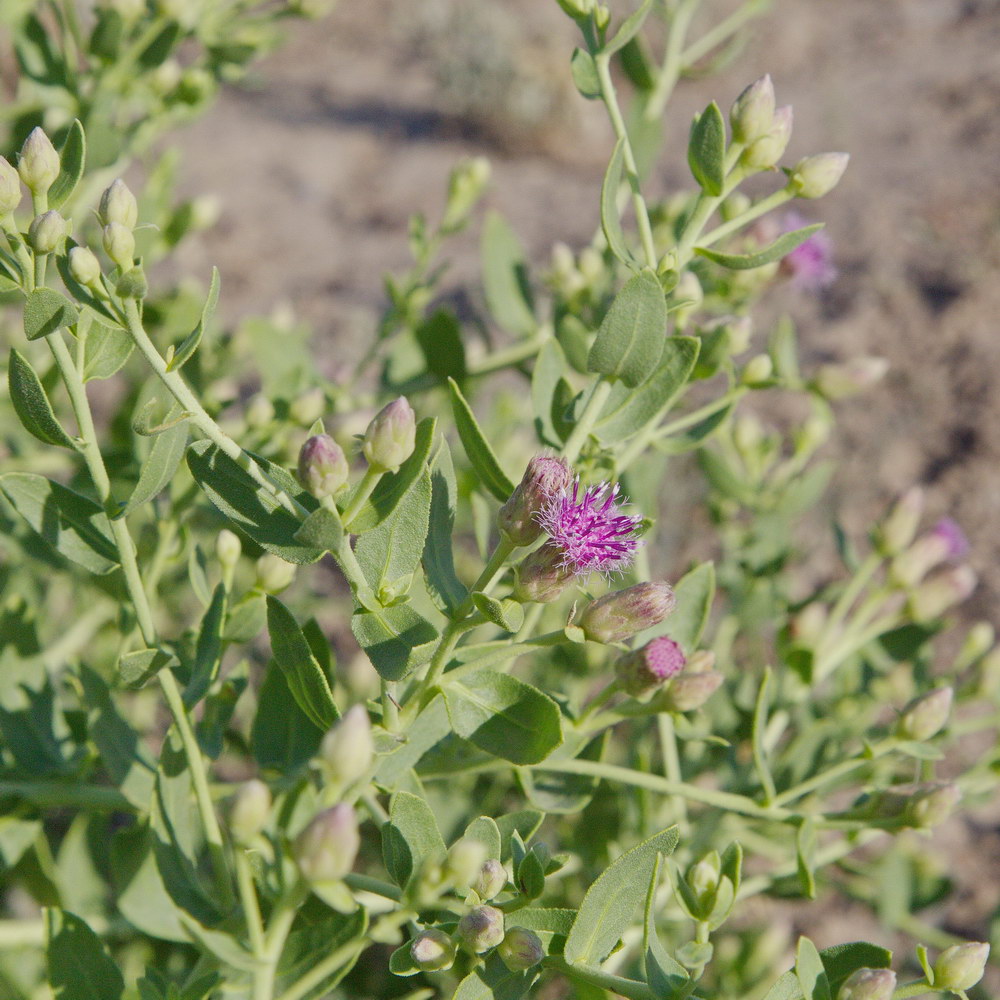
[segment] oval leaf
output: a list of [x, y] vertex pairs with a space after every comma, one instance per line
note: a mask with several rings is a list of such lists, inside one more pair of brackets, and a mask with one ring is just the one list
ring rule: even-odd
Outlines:
[[501, 327], [515, 334], [526, 335], [532, 333], [537, 327], [531, 291], [528, 281], [524, 251], [516, 235], [504, 218], [494, 210], [487, 214], [483, 232], [481, 250], [482, 258], [484, 293], [489, 311]]
[[84, 347], [84, 359], [82, 376], [85, 383], [91, 380], [109, 378], [122, 368], [130, 356], [134, 348], [134, 342], [126, 331], [118, 327], [112, 327], [95, 321], [87, 332]]
[[501, 468], [494, 452], [484, 436], [468, 403], [454, 380], [448, 379], [453, 412], [460, 438], [471, 463], [484, 486], [501, 502], [505, 502], [514, 490], [514, 485]]
[[45, 910], [46, 950], [49, 982], [56, 996], [71, 997], [75, 1000], [119, 1000], [124, 990], [124, 980], [116, 964], [106, 952], [99, 938], [82, 919], [64, 910], [53, 908]]
[[48, 190], [48, 208], [56, 209], [63, 205], [73, 192], [83, 175], [86, 157], [86, 142], [83, 128], [79, 120], [74, 120], [59, 150], [61, 169], [59, 175]]
[[209, 291], [198, 322], [194, 329], [176, 349], [167, 367], [168, 371], [180, 369], [194, 354], [199, 346], [205, 330], [215, 311], [220, 293], [220, 275], [217, 267], [213, 267]]
[[149, 455], [143, 465], [138, 482], [130, 498], [117, 515], [116, 519], [124, 516], [154, 498], [171, 482], [184, 456], [188, 437], [188, 428], [185, 421], [171, 427], [155, 437]]
[[60, 329], [74, 324], [78, 321], [79, 315], [75, 305], [62, 294], [50, 288], [43, 287], [34, 289], [29, 296], [24, 308], [24, 331], [28, 341], [53, 334]]
[[696, 117], [691, 128], [688, 150], [688, 162], [693, 175], [704, 191], [713, 197], [718, 197], [722, 192], [725, 176], [725, 168], [724, 164], [726, 143], [724, 118], [717, 104], [713, 101], [702, 114]]
[[624, 138], [617, 142], [602, 183], [601, 200], [601, 222], [603, 231], [609, 247], [618, 259], [635, 270], [636, 261], [627, 245], [621, 223], [618, 205], [618, 196], [623, 172]]
[[399, 604], [392, 607], [360, 611], [353, 615], [351, 625], [355, 637], [381, 677], [387, 680], [399, 680], [430, 659], [438, 633], [435, 626], [407, 604]]
[[43, 386], [32, 366], [15, 349], [11, 349], [8, 373], [8, 382], [11, 399], [14, 409], [25, 428], [35, 437], [45, 443], [75, 450], [76, 445], [58, 422]]
[[773, 242], [763, 249], [755, 253], [742, 255], [721, 253], [708, 248], [696, 247], [693, 252], [729, 269], [744, 270], [757, 268], [781, 259], [799, 246], [824, 227], [824, 223], [817, 223], [781, 235]]
[[383, 825], [381, 830], [384, 862], [387, 870], [398, 886], [404, 888], [425, 859], [439, 856], [443, 858], [446, 848], [432, 810], [423, 798], [405, 791], [398, 791], [392, 798], [388, 822]]

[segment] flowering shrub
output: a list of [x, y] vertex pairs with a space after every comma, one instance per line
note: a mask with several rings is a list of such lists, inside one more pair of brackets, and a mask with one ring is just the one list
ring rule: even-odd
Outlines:
[[[848, 164], [844, 153], [819, 154], [782, 166], [793, 120], [767, 76], [735, 98], [727, 120], [714, 102], [693, 120], [687, 154], [694, 189], [654, 204], [643, 193], [661, 119], [680, 76], [720, 55], [762, 5], [752, 0], [692, 41], [690, 0], [611, 11], [593, 0], [558, 0], [582, 37], [570, 63], [577, 90], [606, 107], [616, 140], [595, 209], [595, 239], [577, 254], [558, 246], [547, 274], [531, 273], [512, 228], [496, 213], [483, 222], [483, 291], [489, 320], [507, 342], [478, 355], [458, 316], [434, 298], [444, 240], [473, 223], [489, 170], [479, 159], [454, 168], [441, 221], [413, 220], [411, 272], [386, 279], [391, 304], [351, 378], [322, 381], [294, 330], [261, 320], [224, 333], [213, 322], [221, 281], [214, 272], [201, 298], [151, 281], [147, 269], [205, 215], [194, 202], [177, 208], [162, 177], [139, 199], [113, 174], [271, 42], [274, 19], [312, 6], [114, 1], [99, 5], [15, 4], [19, 115], [0, 166], [0, 278], [10, 342], [0, 479], [4, 592], [0, 638], [1, 978], [5, 995], [158, 999], [342, 997], [577, 997], [873, 1000], [980, 990], [990, 945], [957, 940], [921, 915], [949, 886], [927, 861], [938, 831], [958, 805], [993, 794], [1000, 656], [985, 622], [957, 637], [947, 617], [976, 586], [961, 529], [949, 519], [925, 529], [920, 489], [906, 491], [863, 542], [835, 528], [841, 565], [821, 579], [802, 564], [794, 526], [816, 505], [832, 471], [818, 456], [833, 427], [833, 402], [870, 388], [886, 370], [880, 358], [849, 358], [802, 372], [792, 325], [783, 320], [753, 350], [752, 305], [783, 272], [810, 289], [832, 280], [831, 248], [816, 224], [773, 210], [832, 191]], [[789, 897], [868, 907], [872, 934], [917, 937], [914, 960], [867, 941], [824, 942], [820, 916], [794, 941], [770, 915]], [[667, 548], [661, 526], [692, 524], [673, 501], [679, 476], [696, 482], [711, 537], [696, 539], [688, 566]], [[774, 392], [799, 399], [802, 418], [783, 433], [766, 427], [744, 402]], [[739, 186], [756, 175], [774, 189], [752, 201]], [[650, 55], [656, 19], [666, 34], [663, 60]], [[978, 754], [961, 740], [978, 731], [993, 735]], [[90, 384], [115, 379], [113, 395]]]

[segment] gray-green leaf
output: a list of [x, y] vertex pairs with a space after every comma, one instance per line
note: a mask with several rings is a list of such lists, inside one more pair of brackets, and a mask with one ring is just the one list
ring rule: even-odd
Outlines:
[[58, 422], [41, 381], [31, 365], [17, 350], [11, 348], [8, 373], [9, 392], [14, 409], [25, 428], [36, 438], [47, 444], [75, 449], [76, 445]]
[[517, 237], [505, 219], [496, 212], [487, 213], [481, 245], [484, 292], [490, 312], [502, 328], [516, 334], [525, 335], [534, 331], [537, 325], [530, 286], [528, 282], [524, 251]]
[[127, 502], [117, 514], [115, 519], [123, 517], [154, 498], [171, 482], [184, 456], [188, 437], [188, 429], [186, 421], [174, 425], [155, 437], [149, 454], [141, 469], [140, 476], [131, 496]]
[[433, 651], [433, 645], [438, 636], [438, 630], [407, 603], [381, 609], [358, 611], [352, 616], [351, 627], [356, 639], [381, 677], [387, 680], [400, 680], [417, 667], [428, 661]]
[[444, 856], [446, 848], [432, 811], [424, 799], [405, 791], [397, 791], [391, 800], [389, 820], [382, 828], [383, 859], [389, 874], [400, 887], [404, 888], [427, 857]]
[[72, 194], [83, 174], [86, 160], [86, 141], [83, 128], [79, 120], [74, 120], [59, 150], [61, 171], [48, 191], [48, 208], [57, 210]]
[[107, 954], [99, 938], [82, 919], [69, 912], [56, 908], [45, 910], [46, 948], [49, 982], [56, 996], [82, 1000], [119, 1000], [124, 990], [124, 980], [116, 964]]
[[725, 177], [725, 153], [726, 143], [724, 118], [714, 100], [692, 123], [688, 149], [688, 162], [693, 175], [704, 191], [715, 198], [722, 193]]
[[87, 332], [84, 348], [84, 359], [82, 376], [84, 381], [109, 378], [122, 368], [130, 356], [134, 348], [134, 342], [125, 330], [94, 321]]
[[727, 254], [707, 248], [697, 247], [693, 249], [695, 253], [729, 269], [744, 270], [758, 268], [778, 260], [790, 253], [824, 227], [824, 223], [817, 223], [781, 235], [769, 245], [761, 250], [750, 254]]
[[24, 308], [24, 331], [28, 340], [34, 340], [54, 333], [60, 329], [75, 324], [80, 317], [75, 305], [61, 293], [46, 287], [34, 289], [29, 296]]
[[453, 412], [460, 438], [474, 470], [485, 487], [501, 502], [505, 502], [514, 490], [514, 484], [501, 468], [494, 452], [483, 434], [469, 405], [457, 384], [449, 378], [449, 384]]

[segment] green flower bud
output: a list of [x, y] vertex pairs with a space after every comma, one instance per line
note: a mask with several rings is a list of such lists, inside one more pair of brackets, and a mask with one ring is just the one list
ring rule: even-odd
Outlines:
[[737, 317], [730, 317], [724, 322], [730, 353], [738, 356], [748, 349], [753, 335], [753, 320], [748, 316], [741, 316]]
[[687, 670], [672, 681], [665, 695], [665, 705], [668, 710], [687, 712], [702, 707], [723, 682], [723, 676], [718, 673], [710, 670], [694, 673]]
[[353, 809], [347, 804], [340, 804], [318, 814], [298, 836], [293, 845], [293, 855], [304, 877], [311, 883], [320, 883], [340, 879], [351, 871], [360, 847], [360, 839], [356, 817]]
[[210, 73], [198, 67], [192, 67], [182, 71], [177, 88], [177, 97], [184, 103], [191, 105], [197, 105], [212, 95], [215, 90], [215, 82]]
[[336, 3], [336, 0], [291, 0], [290, 4], [292, 11], [300, 16], [313, 20], [316, 20], [324, 17], [332, 11]]
[[490, 177], [490, 164], [483, 156], [463, 160], [452, 170], [449, 180], [447, 201], [441, 225], [442, 232], [453, 232], [463, 226], [476, 203], [483, 193]]
[[487, 905], [481, 905], [472, 908], [458, 923], [456, 934], [464, 948], [475, 954], [481, 954], [497, 946], [504, 939], [504, 913], [497, 908]]
[[839, 182], [848, 165], [849, 153], [825, 153], [804, 158], [796, 165], [789, 179], [788, 188], [798, 197], [813, 199], [821, 197], [833, 190]]
[[698, 904], [699, 911], [695, 916], [702, 919], [706, 919], [714, 907], [719, 888], [720, 872], [720, 862], [717, 852], [712, 853], [690, 867], [686, 876], [686, 882]]
[[481, 842], [467, 838], [461, 838], [449, 849], [444, 868], [444, 874], [454, 887], [462, 891], [475, 886], [486, 860], [487, 849]]
[[963, 565], [944, 570], [920, 584], [911, 597], [910, 602], [910, 610], [917, 621], [923, 622], [937, 618], [968, 598], [977, 586], [978, 580], [976, 573], [970, 567]]
[[516, 567], [513, 594], [516, 601], [523, 602], [548, 603], [557, 599], [569, 584], [574, 575], [571, 569], [566, 566], [563, 554], [551, 544], [547, 543], [531, 553]]
[[608, 27], [610, 23], [610, 8], [605, 4], [597, 4], [594, 9], [594, 24], [598, 31], [605, 31]]
[[221, 215], [222, 207], [220, 200], [214, 195], [202, 195], [193, 199], [190, 203], [190, 210], [191, 226], [193, 230], [205, 230], [215, 225]]
[[925, 493], [920, 487], [915, 486], [906, 491], [897, 501], [876, 531], [876, 539], [880, 550], [883, 554], [891, 556], [901, 553], [913, 542], [925, 505]]
[[963, 642], [958, 658], [963, 665], [974, 663], [989, 652], [993, 646], [995, 639], [995, 629], [989, 621], [979, 621], [972, 626], [967, 633]]
[[242, 551], [240, 537], [228, 529], [222, 529], [219, 533], [216, 540], [216, 555], [221, 565], [230, 569], [236, 566]]
[[565, 13], [576, 20], [586, 19], [595, 8], [595, 0], [557, 0], [557, 2]]
[[411, 941], [410, 954], [415, 965], [423, 971], [446, 971], [452, 967], [457, 953], [457, 948], [449, 935], [443, 931], [436, 928], [426, 928]]
[[28, 233], [28, 243], [37, 254], [47, 254], [55, 251], [66, 234], [66, 222], [59, 212], [52, 210], [39, 215], [31, 222]]
[[170, 93], [179, 85], [183, 71], [180, 63], [171, 58], [165, 60], [149, 76], [150, 83], [156, 93], [162, 96]]
[[497, 953], [504, 964], [511, 972], [518, 972], [525, 971], [537, 965], [545, 956], [545, 951], [541, 940], [537, 934], [530, 930], [519, 927], [514, 927], [507, 931], [497, 949]]
[[771, 127], [775, 111], [775, 94], [770, 75], [766, 75], [749, 86], [741, 93], [732, 106], [730, 113], [730, 122], [734, 141], [744, 144], [748, 144], [766, 134]]
[[298, 456], [298, 477], [303, 486], [316, 498], [320, 498], [336, 495], [347, 485], [349, 477], [349, 465], [342, 449], [333, 438], [325, 434], [311, 436], [303, 445]]
[[121, 274], [115, 286], [116, 293], [123, 298], [143, 299], [148, 291], [148, 284], [143, 269], [139, 266], [131, 266]]
[[929, 783], [919, 787], [909, 798], [903, 813], [904, 822], [911, 826], [924, 829], [936, 827], [949, 818], [961, 797], [960, 791], [956, 785], [949, 783]]
[[742, 154], [741, 161], [746, 168], [753, 170], [762, 170], [772, 168], [779, 162], [787, 147], [792, 132], [793, 114], [791, 106], [783, 106], [775, 111], [769, 129], [749, 145]]
[[615, 665], [615, 673], [622, 690], [633, 697], [641, 697], [664, 685], [683, 670], [686, 660], [680, 646], [667, 636], [655, 638], [639, 649], [626, 654], [618, 659]]
[[598, 642], [607, 643], [622, 641], [660, 623], [674, 610], [676, 599], [672, 588], [665, 582], [643, 582], [622, 590], [606, 594], [594, 601], [586, 608], [577, 624], [582, 628], [587, 639]]
[[265, 593], [278, 594], [291, 584], [295, 576], [296, 568], [293, 564], [287, 562], [274, 554], [268, 553], [258, 559], [256, 565], [256, 586]]
[[0, 217], [4, 217], [15, 211], [21, 202], [22, 194], [18, 172], [4, 157], [0, 156]]
[[797, 647], [803, 649], [814, 649], [822, 633], [828, 618], [828, 608], [825, 604], [814, 602], [801, 609], [790, 621], [790, 633]]
[[946, 948], [939, 956], [933, 967], [934, 977], [934, 988], [961, 991], [969, 990], [982, 980], [991, 945], [981, 942], [968, 942]]
[[236, 842], [245, 845], [254, 839], [265, 827], [272, 804], [272, 797], [268, 786], [258, 779], [251, 779], [241, 784], [232, 800], [229, 815], [229, 827]]
[[879, 969], [861, 968], [852, 973], [843, 983], [837, 994], [837, 1000], [890, 1000], [896, 987], [896, 974], [888, 969]]
[[543, 533], [537, 517], [549, 500], [567, 488], [572, 481], [573, 473], [568, 464], [561, 458], [539, 455], [530, 460], [521, 481], [499, 511], [497, 517], [498, 528], [517, 546], [528, 546]]
[[95, 254], [88, 247], [77, 246], [70, 249], [68, 256], [68, 263], [71, 276], [81, 285], [85, 287], [93, 287], [99, 285], [102, 272], [100, 264]]
[[245, 415], [245, 419], [248, 426], [254, 428], [263, 428], [272, 422], [275, 416], [275, 410], [269, 399], [264, 394], [257, 394], [248, 403]]
[[374, 757], [374, 748], [369, 714], [362, 704], [353, 706], [325, 735], [320, 746], [319, 761], [325, 776], [331, 784], [345, 786], [365, 776], [371, 767]]
[[34, 195], [41, 195], [46, 193], [59, 175], [61, 167], [59, 154], [41, 127], [35, 127], [22, 145], [18, 166], [18, 172], [22, 181]]
[[376, 471], [395, 472], [412, 453], [415, 445], [415, 414], [405, 397], [399, 397], [381, 410], [370, 423], [363, 438], [362, 451], [370, 466]]
[[326, 396], [322, 389], [315, 387], [298, 396], [289, 406], [289, 415], [294, 422], [304, 426], [310, 426], [322, 417], [327, 405]]
[[507, 883], [507, 871], [498, 859], [488, 859], [483, 863], [477, 876], [471, 887], [477, 894], [481, 900], [488, 901], [498, 895], [505, 887]]
[[118, 223], [130, 230], [135, 227], [138, 215], [138, 207], [136, 198], [123, 181], [119, 177], [102, 194], [99, 205], [98, 215], [102, 225], [106, 226], [114, 222]]
[[102, 232], [102, 240], [105, 251], [114, 264], [124, 272], [132, 267], [135, 253], [135, 239], [130, 229], [117, 222], [112, 222], [105, 226]]
[[773, 373], [773, 362], [768, 354], [757, 354], [747, 363], [742, 372], [741, 381], [744, 385], [752, 386], [764, 384], [770, 379]]
[[951, 687], [941, 687], [913, 700], [905, 707], [897, 724], [897, 734], [900, 738], [922, 742], [935, 736], [947, 723], [953, 699], [953, 691]]
[[814, 386], [821, 396], [831, 401], [855, 395], [870, 388], [882, 379], [888, 371], [889, 363], [884, 357], [866, 356], [852, 359], [844, 363], [831, 363], [820, 366], [814, 380]]
[[145, 0], [107, 0], [107, 6], [120, 14], [124, 21], [133, 21], [146, 12], [146, 5]]

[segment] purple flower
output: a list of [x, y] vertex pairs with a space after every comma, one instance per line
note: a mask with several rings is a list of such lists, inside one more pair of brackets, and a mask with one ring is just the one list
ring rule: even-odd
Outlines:
[[[817, 291], [830, 285], [836, 278], [837, 272], [832, 262], [833, 246], [832, 241], [825, 231], [821, 230], [812, 235], [782, 260], [781, 270], [791, 278], [793, 285], [805, 291]], [[808, 226], [808, 220], [795, 212], [787, 212], [781, 220], [781, 232], [786, 233]]]
[[944, 543], [947, 559], [951, 561], [959, 560], [968, 554], [970, 546], [966, 536], [956, 521], [949, 517], [943, 517], [932, 528], [930, 534], [940, 541]]
[[631, 562], [639, 543], [637, 532], [642, 518], [621, 513], [621, 507], [627, 500], [619, 499], [619, 485], [606, 482], [587, 488], [581, 496], [579, 477], [573, 482], [572, 490], [563, 489], [548, 501], [538, 516], [538, 521], [551, 537], [551, 543], [561, 555], [561, 564], [576, 574], [582, 575], [595, 570], [607, 575], [624, 570]]

